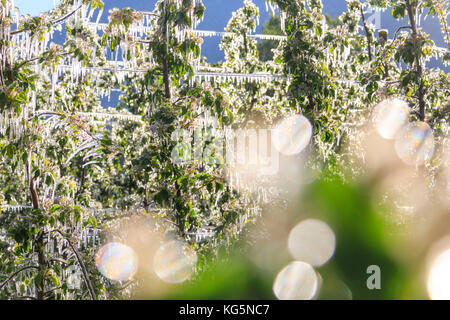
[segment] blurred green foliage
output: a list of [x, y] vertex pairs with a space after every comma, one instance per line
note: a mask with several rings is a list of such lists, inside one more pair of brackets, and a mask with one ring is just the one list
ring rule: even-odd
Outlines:
[[[424, 287], [417, 284], [416, 275], [418, 271], [414, 266], [407, 266], [395, 259], [390, 247], [397, 241], [394, 235], [396, 226], [386, 218], [383, 208], [374, 205], [372, 188], [370, 184], [360, 182], [352, 183], [345, 183], [336, 178], [331, 180], [318, 180], [313, 183], [298, 197], [295, 205], [284, 214], [293, 214], [293, 220], [298, 221], [308, 218], [316, 218], [325, 221], [335, 231], [337, 243], [335, 254], [328, 263], [321, 267], [316, 268], [322, 282], [316, 299], [426, 299]], [[244, 241], [240, 240], [229, 252], [222, 252], [212, 265], [195, 280], [182, 285], [178, 285], [164, 298], [177, 299], [275, 299], [272, 289], [273, 282], [278, 271], [263, 270], [255, 264], [248, 254]], [[368, 290], [367, 281], [371, 274], [366, 271], [370, 265], [378, 265], [381, 270], [381, 289]], [[286, 261], [278, 261], [281, 267], [294, 259], [286, 257]], [[267, 248], [261, 247], [256, 250], [264, 250]]]

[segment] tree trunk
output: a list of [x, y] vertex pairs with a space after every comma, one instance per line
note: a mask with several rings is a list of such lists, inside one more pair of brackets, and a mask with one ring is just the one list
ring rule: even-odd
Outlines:
[[168, 10], [167, 0], [165, 2], [165, 10], [166, 8], [165, 16], [166, 16], [165, 20], [164, 25], [166, 44], [166, 49], [164, 53], [163, 62], [163, 78], [165, 89], [165, 98], [168, 100], [172, 99], [171, 98], [170, 85], [169, 74], [168, 61], [169, 47], [169, 43], [168, 22], [168, 14], [167, 10]]
[[364, 27], [367, 40], [368, 44], [368, 51], [369, 61], [373, 60], [372, 59], [372, 50], [371, 48], [372, 44], [370, 32], [368, 27], [367, 24], [364, 13], [363, 7], [361, 4], [360, 9], [361, 15]]
[[[41, 234], [37, 240], [36, 239], [35, 249], [38, 255], [38, 262], [39, 270], [37, 271], [41, 273], [41, 284], [37, 286], [37, 300], [44, 300], [45, 288], [44, 278], [45, 276], [45, 266], [46, 262], [45, 259], [44, 246], [44, 242]], [[27, 169], [28, 175], [29, 189], [32, 205], [33, 210], [39, 210], [40, 206], [39, 205], [39, 201], [37, 192], [35, 188], [34, 181], [31, 170], [31, 165], [30, 161], [27, 161]]]
[[169, 100], [171, 99], [170, 84], [168, 67], [167, 58], [167, 51], [163, 60], [163, 78], [165, 89], [165, 97], [168, 101]]
[[[418, 54], [416, 54], [416, 70], [418, 75], [419, 85], [418, 91], [419, 109], [419, 119], [423, 122], [425, 119], [425, 96], [426, 90], [423, 85], [422, 79], [423, 75], [423, 68]], [[419, 35], [415, 19], [415, 11], [412, 5], [410, 0], [406, 0], [407, 10], [411, 26], [412, 31], [412, 35], [414, 39], [414, 41], [417, 40]]]

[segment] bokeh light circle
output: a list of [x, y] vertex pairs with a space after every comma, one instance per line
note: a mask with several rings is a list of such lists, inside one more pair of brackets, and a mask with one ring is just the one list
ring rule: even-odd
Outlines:
[[274, 282], [273, 291], [276, 297], [280, 300], [310, 300], [315, 297], [317, 290], [319, 281], [316, 273], [311, 265], [300, 261], [294, 261], [289, 264], [279, 272]]
[[313, 133], [311, 124], [307, 118], [302, 115], [293, 115], [286, 118], [281, 121], [272, 132], [272, 141], [276, 149], [281, 153], [285, 155], [291, 155], [298, 154], [306, 148], [310, 142]]
[[160, 279], [169, 283], [181, 283], [189, 279], [195, 270], [195, 267], [197, 263], [197, 255], [195, 251], [182, 242], [177, 240], [173, 240], [160, 247], [155, 254], [153, 264], [155, 272]]
[[288, 240], [288, 247], [291, 254], [295, 259], [306, 262], [314, 266], [320, 266], [326, 263], [334, 254], [336, 243], [335, 235], [332, 229], [323, 221], [313, 219], [309, 219], [301, 222], [291, 230]]
[[409, 165], [421, 165], [428, 161], [433, 157], [435, 149], [435, 141], [433, 131], [426, 122], [415, 122], [407, 125], [400, 130], [396, 137], [395, 144], [395, 150], [400, 159]]
[[447, 249], [437, 256], [433, 262], [428, 277], [427, 285], [430, 298], [434, 300], [450, 300], [450, 249]]
[[137, 256], [132, 248], [123, 244], [115, 242], [112, 242], [105, 245], [98, 250], [95, 260], [96, 266], [102, 275], [111, 280], [118, 281], [125, 281], [131, 279], [137, 271], [138, 265], [138, 260]]
[[408, 122], [409, 116], [409, 109], [408, 105], [405, 101], [398, 99], [388, 99], [381, 102], [375, 106], [375, 122], [376, 128], [378, 132], [383, 138], [388, 139], [394, 139], [396, 135], [404, 125]]

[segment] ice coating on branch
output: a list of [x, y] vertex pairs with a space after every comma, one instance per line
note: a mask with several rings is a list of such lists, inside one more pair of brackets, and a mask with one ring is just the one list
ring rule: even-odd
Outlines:
[[68, 160], [66, 160], [66, 165], [79, 153], [84, 150], [98, 145], [100, 143], [96, 140], [92, 141], [93, 140], [88, 140], [79, 146], [77, 150], [70, 156]]

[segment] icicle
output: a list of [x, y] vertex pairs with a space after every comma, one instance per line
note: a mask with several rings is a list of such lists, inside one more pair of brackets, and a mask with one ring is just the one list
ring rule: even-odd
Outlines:
[[272, 15], [275, 15], [275, 8], [271, 1], [269, 1], [269, 4]]
[[325, 16], [322, 20], [322, 34], [320, 38], [323, 39], [325, 35], [326, 29], [327, 31], [327, 26]]
[[89, 20], [93, 17], [95, 11], [94, 7], [93, 9], [91, 5], [89, 8], [89, 12], [86, 17], [88, 21]]
[[116, 48], [115, 59], [115, 68], [118, 68], [119, 64], [118, 60], [119, 48]]
[[346, 48], [345, 46], [344, 53], [344, 59], [346, 62], [349, 57], [351, 52], [351, 50], [349, 46], [348, 45]]
[[98, 25], [102, 16], [103, 12], [103, 9], [101, 9], [98, 14], [97, 18], [96, 19], [96, 25]]
[[84, 248], [86, 248], [88, 245], [88, 236], [87, 232], [88, 234], [87, 230], [83, 230], [82, 233], [82, 239]]
[[66, 165], [80, 152], [86, 149], [97, 145], [98, 143], [98, 141], [94, 140], [93, 143], [91, 139], [90, 141], [84, 143], [70, 156], [68, 160], [66, 160]]

